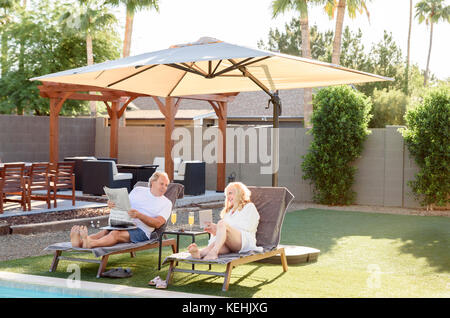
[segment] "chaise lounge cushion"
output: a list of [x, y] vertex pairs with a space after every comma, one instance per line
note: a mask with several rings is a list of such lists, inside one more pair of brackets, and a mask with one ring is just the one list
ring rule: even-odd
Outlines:
[[[285, 214], [288, 207], [294, 198], [287, 188], [281, 187], [254, 187], [248, 186], [251, 193], [251, 200], [255, 205], [260, 215], [260, 219], [256, 235], [257, 245], [263, 247], [264, 252], [270, 251], [277, 248], [281, 237], [281, 230]], [[219, 258], [215, 260], [205, 260], [193, 258], [188, 252], [182, 252], [170, 255], [164, 260], [163, 264], [171, 260], [183, 261], [188, 263], [227, 264], [235, 259], [261, 253], [256, 251], [250, 251], [245, 253], [231, 253], [219, 255]]]

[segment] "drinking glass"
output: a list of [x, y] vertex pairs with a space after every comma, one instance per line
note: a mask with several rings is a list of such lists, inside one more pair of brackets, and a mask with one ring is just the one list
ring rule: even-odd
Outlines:
[[194, 212], [189, 212], [188, 222], [190, 227], [190, 231], [192, 231], [192, 226], [194, 223]]
[[173, 224], [174, 226], [177, 220], [177, 216], [176, 212], [172, 212], [171, 217], [172, 226]]

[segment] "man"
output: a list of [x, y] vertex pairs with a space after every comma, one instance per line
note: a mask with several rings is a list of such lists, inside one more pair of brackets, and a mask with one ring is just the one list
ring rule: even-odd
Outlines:
[[[152, 231], [164, 225], [170, 216], [172, 208], [172, 202], [164, 196], [167, 190], [169, 182], [168, 175], [164, 172], [156, 172], [149, 178], [149, 188], [145, 187], [136, 187], [130, 192], [129, 197], [132, 208], [127, 212], [131, 218], [135, 219], [136, 229], [126, 230], [103, 230], [95, 234], [89, 236], [88, 231], [86, 226], [73, 226], [70, 235], [72, 246], [75, 247], [90, 248], [112, 246], [118, 243], [122, 243], [131, 242], [135, 243], [148, 240]], [[108, 200], [108, 207], [113, 208], [114, 204]]]

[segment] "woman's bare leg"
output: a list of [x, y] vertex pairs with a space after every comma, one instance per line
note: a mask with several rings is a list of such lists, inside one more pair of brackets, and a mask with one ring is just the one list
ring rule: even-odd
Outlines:
[[209, 246], [202, 252], [206, 252], [206, 255], [204, 257], [205, 260], [210, 260], [217, 259], [219, 254], [223, 254], [231, 252], [236, 252], [241, 249], [242, 243], [241, 232], [227, 224], [224, 220], [220, 220], [217, 225], [216, 238], [214, 243]]

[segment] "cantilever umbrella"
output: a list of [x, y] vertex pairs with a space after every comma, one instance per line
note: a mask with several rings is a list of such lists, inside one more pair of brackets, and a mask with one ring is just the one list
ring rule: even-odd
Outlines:
[[[392, 79], [314, 60], [226, 43], [212, 38], [202, 38], [196, 42], [172, 46], [168, 49], [146, 53], [84, 67], [77, 68], [30, 79], [48, 82], [88, 85], [163, 97], [208, 94], [228, 93], [263, 90], [269, 95], [274, 106], [274, 127], [278, 127], [278, 116], [281, 110], [281, 104], [275, 92], [278, 90], [311, 87], [321, 87], [335, 85], [391, 80]], [[274, 145], [274, 149], [278, 149], [278, 145]], [[276, 171], [274, 175], [276, 180]]]

